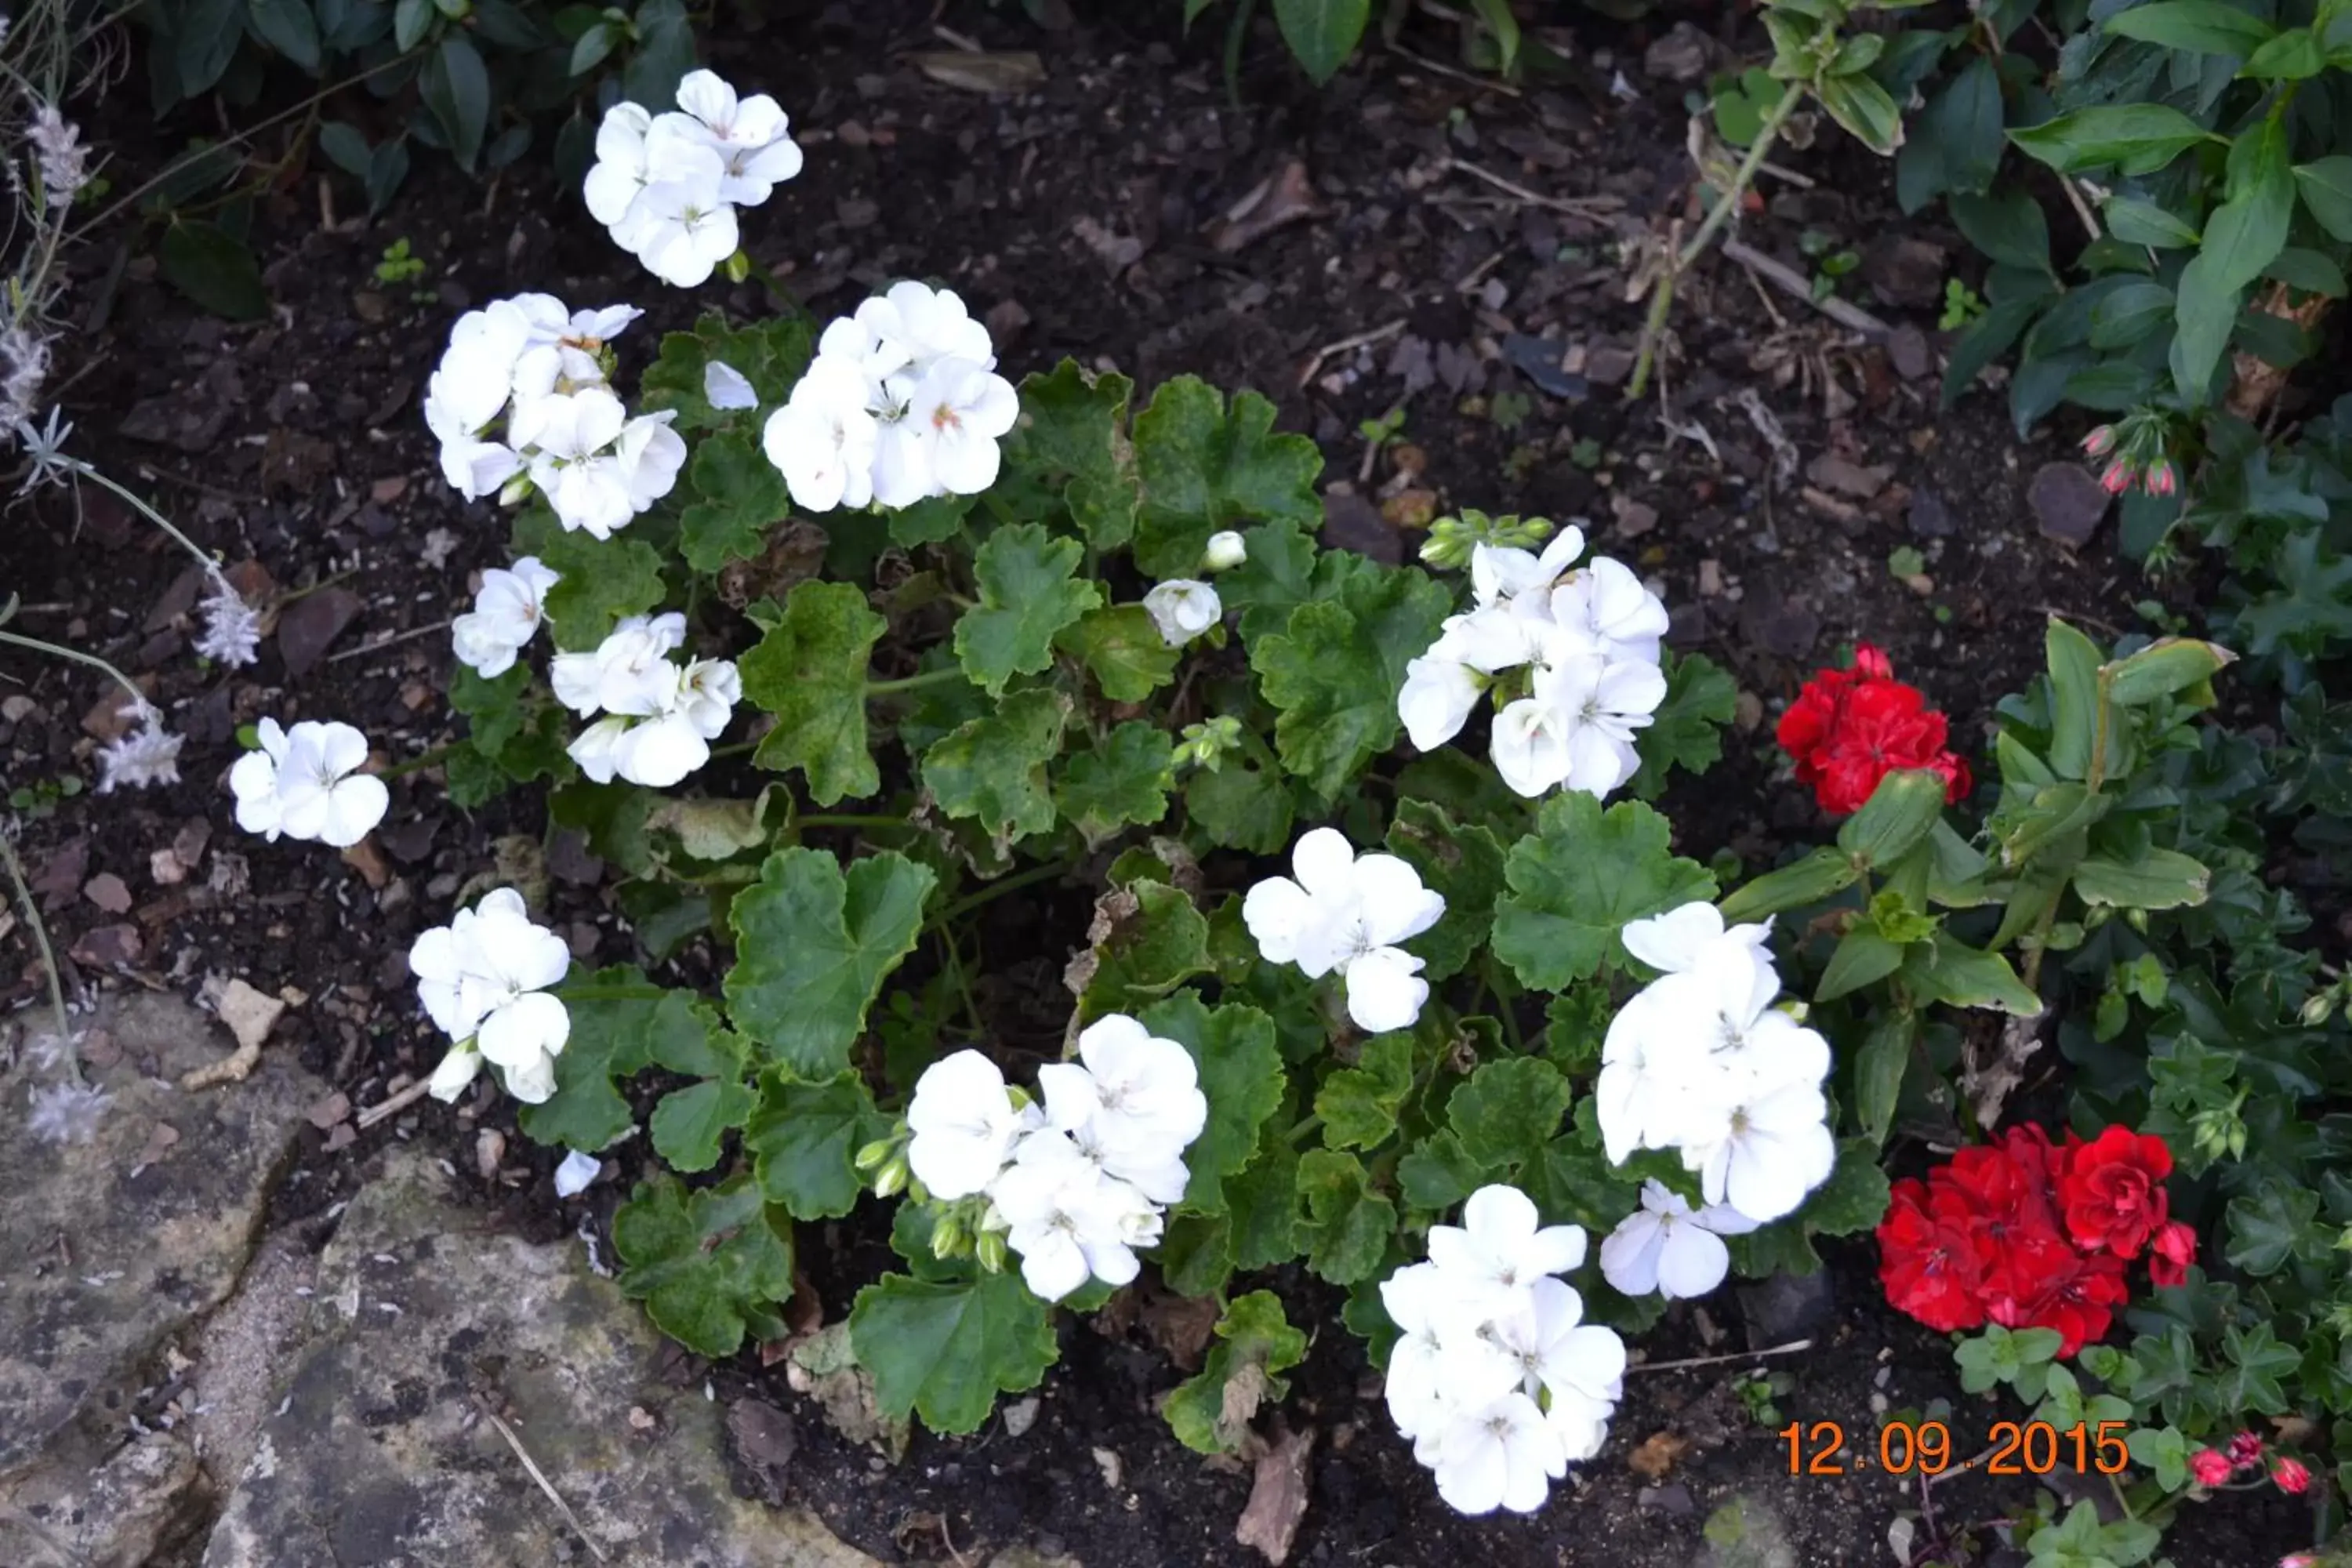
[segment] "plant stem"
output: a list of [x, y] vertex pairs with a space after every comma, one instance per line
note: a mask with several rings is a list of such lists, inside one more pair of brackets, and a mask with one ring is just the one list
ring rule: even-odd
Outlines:
[[1066, 874], [1071, 868], [1066, 863], [1057, 862], [1048, 865], [1035, 867], [992, 884], [989, 888], [949, 906], [935, 922], [943, 925], [1019, 889]]
[[904, 818], [878, 816], [830, 814], [800, 816], [793, 819], [793, 826], [797, 828], [822, 827], [862, 829], [905, 828], [911, 825]]
[[969, 679], [960, 668], [946, 668], [897, 679], [867, 682], [864, 692], [868, 699], [893, 694], [952, 681], [963, 681]]
[[1641, 340], [1639, 356], [1627, 388], [1628, 400], [1638, 400], [1643, 394], [1678, 279], [1702, 255], [1733, 214], [1766, 158], [1782, 125], [1801, 100], [1806, 87], [1801, 82], [1791, 82], [1762, 118], [1757, 132], [1728, 188], [1719, 193], [1696, 234], [1677, 252], [1654, 289]]
[[117, 668], [97, 656], [71, 647], [0, 629], [0, 641], [23, 647], [93, 668], [110, 676], [129, 694], [137, 709], [143, 712], [153, 706], [144, 692]]
[[375, 775], [380, 779], [389, 781], [435, 766], [446, 760], [457, 749], [456, 744], [435, 748], [404, 762], [390, 765]]
[[1496, 963], [1492, 952], [1482, 954], [1482, 982], [1493, 991], [1508, 1041], [1515, 1053], [1524, 1053], [1526, 1045], [1522, 1030], [1515, 1011], [1517, 990], [1496, 972]]
[[127, 503], [185, 550], [215, 578], [225, 581], [219, 563], [212, 553], [199, 547], [146, 500], [86, 461], [75, 460], [72, 467], [77, 474], [98, 484]]
[[0, 832], [0, 863], [4, 863], [16, 895], [23, 910], [41, 958], [56, 1021], [61, 1056], [68, 1080], [78, 1086], [83, 1082], [79, 1057], [62, 991], [58, 963], [43, 921], [24, 878], [20, 863], [8, 835]]
[[1323, 1126], [1323, 1119], [1319, 1114], [1310, 1113], [1294, 1125], [1285, 1136], [1285, 1141], [1289, 1143], [1296, 1144]]
[[635, 1000], [658, 1001], [669, 994], [665, 988], [649, 985], [579, 985], [556, 988], [549, 994], [564, 1002], [613, 1000], [617, 1001]]

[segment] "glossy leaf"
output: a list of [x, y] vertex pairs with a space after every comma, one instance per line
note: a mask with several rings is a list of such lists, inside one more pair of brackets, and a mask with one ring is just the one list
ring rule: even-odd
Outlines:
[[625, 1295], [645, 1300], [655, 1323], [698, 1355], [719, 1360], [736, 1353], [747, 1335], [768, 1339], [782, 1331], [773, 1307], [793, 1292], [793, 1254], [789, 1240], [772, 1215], [765, 1199], [750, 1175], [739, 1175], [716, 1186], [689, 1193], [671, 1177], [639, 1184], [614, 1216], [611, 1235], [622, 1265], [617, 1282]]
[[735, 1026], [760, 1046], [763, 1061], [781, 1064], [806, 1081], [823, 1081], [842, 1072], [884, 981], [913, 949], [922, 926], [925, 903], [936, 883], [935, 873], [891, 850], [858, 859], [845, 874], [830, 853], [799, 847], [777, 851], [764, 864], [760, 881], [736, 896], [730, 910], [738, 952], [724, 985]]
[[1034, 1388], [1058, 1354], [1048, 1306], [1027, 1289], [1015, 1271], [957, 1280], [926, 1281], [894, 1273], [859, 1291], [848, 1322], [858, 1363], [874, 1375], [876, 1403], [885, 1415], [903, 1419], [912, 1411], [935, 1433], [960, 1434], [977, 1430], [992, 1409], [997, 1394]]

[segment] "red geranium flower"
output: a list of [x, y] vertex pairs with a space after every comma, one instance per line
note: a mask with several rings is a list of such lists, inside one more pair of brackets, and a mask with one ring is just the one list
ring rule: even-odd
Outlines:
[[1945, 1332], [1972, 1329], [1983, 1323], [1986, 1312], [1979, 1295], [1980, 1267], [1978, 1252], [1966, 1227], [1932, 1213], [1926, 1203], [1927, 1190], [1918, 1180], [1908, 1179], [1894, 1184], [1890, 1208], [1875, 1231], [1882, 1252], [1881, 1279], [1891, 1304], [1930, 1327]]
[[2114, 1310], [2129, 1299], [2123, 1259], [2111, 1254], [2081, 1254], [2055, 1230], [2042, 1230], [2019, 1237], [2005, 1250], [1997, 1267], [1988, 1272], [1985, 1283], [1986, 1308], [1991, 1320], [2008, 1328], [2043, 1327], [2056, 1330], [2063, 1335], [2059, 1356], [2073, 1357], [2085, 1344], [2104, 1338], [2111, 1325]]
[[1918, 689], [1894, 679], [1891, 663], [1880, 650], [1864, 643], [1851, 670], [1820, 669], [1780, 720], [1775, 737], [1794, 760], [1798, 778], [1813, 789], [1822, 809], [1842, 815], [1860, 809], [1887, 773], [1910, 768], [1935, 772], [1947, 782], [1947, 802], [1955, 802], [1968, 792], [1971, 782], [1967, 763], [1947, 748], [1948, 727], [1945, 714], [1927, 708]]
[[2173, 1220], [2157, 1230], [2150, 1240], [2149, 1270], [2152, 1282], [2161, 1288], [2176, 1287], [2186, 1282], [2189, 1267], [2194, 1262], [2197, 1249], [2197, 1238], [2193, 1228], [2182, 1222]]
[[2072, 1154], [2068, 1171], [2057, 1185], [2069, 1235], [2084, 1248], [2103, 1248], [2123, 1258], [2136, 1258], [2150, 1237], [2168, 1218], [2168, 1197], [2162, 1184], [2172, 1170], [2172, 1158], [2162, 1138], [2112, 1125]]

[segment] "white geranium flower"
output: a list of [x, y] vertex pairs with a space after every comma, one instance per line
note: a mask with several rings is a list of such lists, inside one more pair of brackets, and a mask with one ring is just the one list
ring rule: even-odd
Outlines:
[[1242, 533], [1229, 530], [1213, 532], [1205, 547], [1202, 568], [1204, 574], [1213, 574], [1238, 567], [1247, 561], [1246, 541]]
[[1157, 1204], [1181, 1200], [1190, 1177], [1181, 1155], [1206, 1126], [1207, 1108], [1192, 1056], [1180, 1043], [1150, 1035], [1139, 1021], [1123, 1015], [1111, 1015], [1089, 1026], [1079, 1037], [1080, 1062], [1046, 1064], [1038, 1070], [1049, 1127], [1069, 1135], [1080, 1152], [1111, 1176], [1129, 1183]]
[[[519, 891], [500, 888], [486, 895], [472, 910], [460, 910], [449, 925], [422, 932], [409, 952], [410, 968], [418, 980], [420, 997], [437, 1026], [459, 1040], [470, 1038], [482, 1058], [500, 1068], [509, 1093], [527, 1103], [541, 1103], [554, 1093], [553, 1058], [562, 1053], [569, 1035], [568, 1012], [560, 999], [544, 992], [567, 975], [572, 954], [561, 936], [530, 921]], [[446, 1086], [452, 1099], [477, 1069], [446, 1060], [435, 1081]]]
[[571, 652], [558, 654], [550, 666], [551, 685], [559, 701], [583, 718], [602, 710], [637, 718], [661, 712], [675, 702], [681, 673], [667, 657], [685, 644], [687, 627], [682, 613], [670, 612], [656, 616], [632, 616], [620, 621], [593, 653]]
[[1423, 1262], [1397, 1269], [1381, 1286], [1381, 1303], [1403, 1336], [1391, 1350], [1385, 1386], [1386, 1402], [1402, 1435], [1412, 1438], [1435, 1431], [1456, 1405], [1491, 1400], [1516, 1385], [1516, 1370], [1481, 1334], [1483, 1300], [1433, 1262]]
[[722, 199], [744, 206], [758, 206], [769, 199], [775, 184], [791, 180], [803, 170], [803, 152], [788, 136], [788, 118], [772, 96], [761, 94], [740, 100], [735, 89], [709, 69], [697, 69], [681, 79], [676, 97], [680, 109], [698, 124], [708, 143], [723, 159], [724, 175], [718, 192]]
[[1612, 558], [1597, 557], [1550, 592], [1549, 611], [1552, 621], [1582, 639], [1612, 663], [1657, 666], [1670, 619], [1664, 603], [1647, 590], [1631, 569]]
[[609, 452], [629, 421], [620, 399], [604, 387], [592, 387], [570, 394], [556, 393], [526, 404], [515, 415], [510, 433], [515, 445], [528, 455], [531, 481], [547, 499], [563, 527], [604, 540], [636, 515], [627, 475]]
[[1464, 728], [1486, 688], [1486, 679], [1467, 663], [1432, 655], [1413, 658], [1408, 663], [1406, 679], [1398, 696], [1399, 713], [1412, 744], [1421, 752], [1433, 751], [1453, 739]]
[[1561, 1280], [1548, 1276], [1533, 1280], [1523, 1300], [1494, 1318], [1485, 1336], [1517, 1373], [1519, 1390], [1534, 1399], [1545, 1391], [1572, 1394], [1591, 1402], [1612, 1404], [1622, 1394], [1622, 1377], [1626, 1363], [1623, 1342], [1612, 1331], [1583, 1323], [1580, 1293]]
[[518, 559], [511, 568], [487, 569], [471, 611], [451, 623], [457, 658], [486, 679], [496, 679], [512, 667], [520, 649], [531, 641], [544, 619], [544, 596], [562, 578], [533, 555]]
[[706, 366], [704, 384], [705, 400], [717, 411], [737, 411], [756, 409], [759, 397], [751, 384], [740, 372], [721, 361], [712, 360]]
[[1738, 1089], [1723, 1099], [1707, 1101], [1681, 1144], [1685, 1166], [1700, 1174], [1703, 1195], [1709, 1205], [1727, 1205], [1760, 1225], [1794, 1213], [1810, 1191], [1829, 1178], [1836, 1159], [1835, 1142], [1827, 1124], [1827, 1102], [1820, 1087], [1832, 1060], [1823, 1037], [1775, 1012], [1765, 1018], [1784, 1020], [1785, 1027], [1759, 1023], [1753, 1057], [1730, 1069]]
[[1156, 1243], [1162, 1225], [1157, 1207], [1128, 1184], [1105, 1174], [1065, 1136], [1049, 1131], [1024, 1138], [1011, 1164], [988, 1189], [994, 1212], [1007, 1225], [1006, 1243], [1021, 1258], [1024, 1283], [1044, 1300], [1056, 1301], [1083, 1286], [1089, 1276], [1118, 1287], [1131, 1282], [1140, 1269], [1133, 1248]]
[[1559, 1435], [1549, 1426], [1535, 1401], [1515, 1390], [1483, 1406], [1464, 1409], [1452, 1419], [1443, 1434], [1435, 1473], [1441, 1497], [1460, 1513], [1475, 1516], [1501, 1508], [1524, 1514], [1540, 1508], [1549, 1496], [1549, 1482], [1566, 1474], [1567, 1458]]
[[1557, 657], [1538, 669], [1534, 683], [1535, 698], [1565, 720], [1564, 742], [1570, 763], [1563, 783], [1602, 798], [1631, 778], [1641, 763], [1633, 738], [1639, 730], [1648, 726], [1667, 689], [1664, 677], [1654, 664], [1610, 662], [1597, 653], [1561, 652], [1557, 642], [1550, 650]]
[[860, 304], [854, 318], [871, 341], [875, 375], [895, 374], [904, 368], [919, 377], [939, 361], [953, 358], [973, 362], [991, 369], [995, 362], [986, 325], [971, 319], [962, 299], [950, 289], [934, 289], [918, 281], [903, 280]]
[[1442, 624], [1440, 638], [1428, 649], [1428, 657], [1461, 663], [1485, 674], [1495, 674], [1528, 664], [1538, 657], [1546, 623], [1531, 616], [1514, 613], [1507, 605], [1499, 604], [1466, 614], [1450, 616]]
[[607, 784], [620, 773], [625, 742], [634, 721], [623, 716], [608, 716], [590, 725], [567, 746], [567, 753], [592, 783]]
[[740, 246], [736, 209], [723, 199], [724, 163], [707, 149], [698, 149], [709, 157], [707, 167], [688, 157], [675, 157], [632, 203], [625, 224], [613, 232], [656, 276], [679, 288], [700, 287]]
[[632, 516], [647, 510], [670, 493], [689, 456], [684, 439], [671, 427], [676, 411], [667, 410], [635, 417], [623, 427], [613, 458], [618, 479], [627, 498]]
[[699, 659], [686, 666], [679, 683], [678, 708], [691, 726], [706, 741], [715, 740], [723, 732], [730, 720], [733, 706], [742, 698], [739, 668], [732, 661], [722, 659]]
[[1575, 762], [1570, 748], [1574, 724], [1568, 715], [1549, 703], [1534, 698], [1523, 698], [1507, 704], [1496, 715], [1493, 727], [1491, 757], [1498, 775], [1512, 791], [1527, 798], [1540, 796], [1566, 781]]
[[1520, 548], [1476, 544], [1472, 552], [1471, 573], [1475, 600], [1479, 608], [1501, 607], [1521, 611], [1544, 606], [1556, 583], [1583, 552], [1585, 540], [1582, 531], [1572, 524], [1564, 527], [1548, 542], [1540, 555]]
[[282, 732], [274, 721], [264, 719], [257, 729], [262, 749], [247, 754], [232, 769], [230, 781], [240, 825], [274, 840], [280, 833], [294, 838], [321, 841], [340, 849], [357, 844], [381, 821], [389, 806], [389, 792], [383, 780], [358, 771], [368, 759], [369, 746], [363, 733], [346, 723], [303, 721]]
[[615, 102], [600, 121], [595, 143], [595, 161], [583, 184], [583, 200], [594, 220], [609, 228], [617, 228], [625, 224], [632, 205], [651, 180], [647, 142], [652, 121], [650, 112], [635, 102]]
[[1215, 588], [1203, 581], [1175, 579], [1160, 583], [1147, 592], [1141, 602], [1169, 647], [1180, 647], [1205, 632], [1221, 620], [1223, 607]]
[[1433, 1226], [1427, 1238], [1429, 1259], [1466, 1289], [1486, 1292], [1495, 1312], [1516, 1309], [1539, 1277], [1572, 1270], [1583, 1262], [1587, 1247], [1585, 1233], [1576, 1225], [1543, 1226], [1534, 1203], [1523, 1193], [1508, 1185], [1490, 1184], [1475, 1191], [1465, 1204], [1462, 1226]]
[[986, 1191], [1005, 1167], [1016, 1142], [1040, 1121], [1034, 1111], [1015, 1107], [999, 1069], [980, 1052], [963, 1048], [930, 1065], [919, 1078], [906, 1116], [912, 1136], [907, 1150], [909, 1168], [933, 1197], [950, 1202]]
[[770, 415], [761, 431], [763, 452], [782, 474], [795, 504], [809, 511], [826, 512], [839, 506], [863, 507], [874, 500], [874, 476], [881, 427], [867, 407], [867, 379], [854, 363], [821, 355], [793, 389], [785, 405]]
[[1244, 920], [1268, 963], [1296, 963], [1310, 980], [1337, 971], [1346, 990], [1351, 1016], [1359, 1026], [1375, 1034], [1410, 1026], [1428, 994], [1427, 984], [1416, 978], [1423, 963], [1394, 945], [1429, 930], [1444, 914], [1444, 896], [1423, 887], [1411, 866], [1396, 857], [1374, 852], [1358, 858], [1343, 834], [1328, 827], [1311, 830], [1294, 847], [1293, 868], [1297, 879], [1272, 878], [1255, 885], [1244, 898]]
[[995, 483], [1000, 468], [999, 440], [1012, 430], [1018, 415], [1018, 397], [1010, 383], [975, 361], [951, 357], [936, 362], [911, 392], [907, 421], [924, 431], [930, 468], [936, 483], [948, 494], [979, 495]]
[[614, 748], [614, 769], [625, 781], [651, 788], [670, 788], [708, 763], [711, 748], [682, 707], [674, 707], [657, 715], [637, 721], [628, 728]]
[[1721, 1237], [1752, 1232], [1756, 1224], [1732, 1208], [1718, 1205], [1694, 1211], [1686, 1201], [1656, 1180], [1644, 1182], [1640, 1208], [1622, 1221], [1602, 1242], [1598, 1254], [1602, 1273], [1612, 1287], [1632, 1298], [1656, 1291], [1669, 1300], [1704, 1296], [1718, 1287], [1728, 1273], [1729, 1255]]
[[242, 830], [263, 836], [267, 841], [275, 842], [283, 830], [282, 814], [277, 793], [278, 773], [288, 752], [289, 739], [276, 720], [264, 716], [257, 724], [257, 748], [242, 755], [230, 769], [229, 784], [236, 802], [236, 818]]
[[1744, 946], [1771, 983], [1769, 992], [1755, 1005], [1758, 1010], [1769, 1005], [1779, 987], [1768, 945], [1771, 921], [1727, 927], [1720, 911], [1711, 903], [1700, 899], [1654, 916], [1626, 922], [1620, 936], [1630, 953], [1641, 962], [1664, 973], [1696, 969], [1717, 942], [1728, 941]]
[[479, 1075], [484, 1063], [478, 1051], [469, 1038], [454, 1044], [445, 1055], [428, 1081], [428, 1094], [445, 1103], [454, 1103]]

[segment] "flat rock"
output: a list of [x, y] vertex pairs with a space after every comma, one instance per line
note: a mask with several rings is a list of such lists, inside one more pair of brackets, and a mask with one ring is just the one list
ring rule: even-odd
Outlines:
[[497, 1411], [610, 1563], [656, 1563], [667, 1568], [872, 1568], [872, 1560], [841, 1544], [805, 1511], [775, 1510], [734, 1495], [728, 1478], [719, 1405], [660, 1376], [663, 1340], [638, 1307], [590, 1268], [576, 1242], [536, 1246], [484, 1230], [482, 1215], [455, 1205], [439, 1165], [419, 1151], [395, 1147], [383, 1172], [353, 1199], [319, 1264], [313, 1311], [318, 1336], [296, 1363], [205, 1547], [203, 1568], [536, 1568], [592, 1559], [487, 1413]]
[[[208, 1517], [208, 1493], [194, 1449], [172, 1432], [144, 1433], [96, 1462], [80, 1457], [43, 1460], [0, 1487], [0, 1560], [26, 1565], [68, 1560], [82, 1568], [151, 1568], [200, 1539]], [[69, 1560], [58, 1558], [58, 1548], [74, 1554]], [[27, 1523], [40, 1534], [26, 1534]]]
[[2094, 536], [2114, 500], [2089, 470], [2079, 464], [2062, 460], [2046, 463], [2037, 469], [2030, 484], [2027, 500], [2042, 536], [2073, 548], [2082, 548]]
[[[110, 1443], [122, 1434], [129, 1394], [163, 1344], [226, 1300], [255, 1248], [268, 1193], [289, 1154], [305, 1110], [325, 1089], [282, 1053], [268, 1053], [247, 1080], [215, 1090], [184, 1093], [172, 1080], [230, 1050], [219, 1026], [174, 995], [144, 994], [106, 1000], [89, 1032], [109, 1036], [119, 1054], [89, 1079], [111, 1098], [89, 1141], [61, 1145], [33, 1136], [20, 1113], [0, 1119], [0, 1257], [11, 1260], [0, 1294], [0, 1478], [20, 1468], [79, 1423], [82, 1436]], [[53, 1076], [29, 1049], [17, 1068], [0, 1079], [0, 1101], [16, 1108]]]

